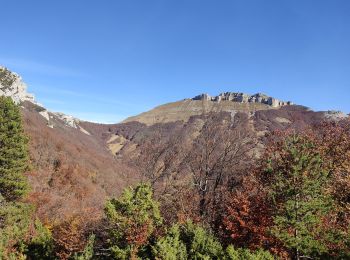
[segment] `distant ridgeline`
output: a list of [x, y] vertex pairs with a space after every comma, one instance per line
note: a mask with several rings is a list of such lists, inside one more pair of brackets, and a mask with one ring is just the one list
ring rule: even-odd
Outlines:
[[285, 102], [286, 101], [281, 101], [277, 99], [266, 95], [261, 93], [259, 93], [252, 95], [247, 94], [243, 93], [229, 92], [226, 92], [222, 93], [217, 96], [211, 96], [207, 94], [202, 94], [194, 97], [192, 100], [202, 100], [218, 102], [223, 101], [231, 101], [241, 103], [260, 103], [272, 106], [273, 107], [279, 107], [289, 105], [293, 105], [293, 103], [289, 101]]

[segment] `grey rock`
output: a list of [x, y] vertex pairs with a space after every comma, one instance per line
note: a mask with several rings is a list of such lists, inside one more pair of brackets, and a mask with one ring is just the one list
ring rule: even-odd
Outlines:
[[332, 120], [336, 121], [344, 119], [348, 117], [349, 116], [344, 113], [345, 112], [332, 110], [324, 112], [324, 115], [326, 119]]
[[20, 104], [21, 102], [28, 101], [37, 104], [35, 100], [34, 95], [27, 92], [27, 85], [23, 82], [21, 77], [17, 74], [10, 71], [7, 68], [0, 66], [0, 95], [11, 97], [16, 104]]
[[285, 102], [286, 101], [281, 101], [277, 99], [266, 95], [262, 93], [258, 93], [253, 95], [245, 94], [246, 93], [230, 92], [223, 92], [218, 95], [213, 97], [207, 94], [201, 94], [191, 99], [194, 100], [201, 100], [217, 102], [225, 101], [229, 101], [241, 103], [260, 103], [268, 105], [272, 107], [276, 107], [276, 108], [284, 106], [293, 105], [293, 103], [289, 101]]
[[19, 75], [7, 69], [6, 67], [0, 66], [0, 96], [4, 96], [11, 97], [13, 101], [17, 104], [28, 101], [41, 108], [41, 110], [37, 112], [47, 121], [47, 126], [53, 129], [54, 125], [52, 122], [52, 115], [56, 119], [62, 121], [66, 125], [70, 127], [78, 129], [84, 133], [90, 135], [87, 131], [79, 126], [80, 120], [72, 116], [61, 113], [53, 113], [49, 111], [40, 104], [36, 102], [34, 95], [27, 92], [27, 86]]

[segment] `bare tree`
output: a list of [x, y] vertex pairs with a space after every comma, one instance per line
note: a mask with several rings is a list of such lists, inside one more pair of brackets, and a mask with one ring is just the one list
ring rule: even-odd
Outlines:
[[163, 186], [163, 193], [165, 193], [173, 178], [172, 177], [179, 172], [179, 165], [182, 160], [182, 142], [181, 135], [178, 130], [171, 134], [166, 133], [166, 129], [162, 129], [159, 127], [154, 130], [151, 136], [145, 138], [139, 148], [140, 152], [136, 159], [136, 164], [140, 171], [142, 181], [149, 181], [153, 187], [158, 186]]
[[243, 115], [237, 115], [233, 118], [229, 115], [224, 113], [206, 115], [204, 124], [198, 136], [193, 142], [192, 147], [184, 162], [192, 176], [194, 186], [201, 197], [199, 209], [202, 216], [208, 213], [209, 209], [209, 203], [215, 203], [218, 193], [222, 193], [223, 189], [232, 188], [232, 184], [237, 181], [239, 177], [239, 173], [249, 161], [249, 152], [254, 144], [254, 137], [250, 129], [247, 116]]
[[172, 203], [179, 203], [178, 199], [182, 195], [187, 196], [191, 193], [194, 195], [187, 197], [193, 201], [187, 201], [189, 211], [194, 210], [198, 212], [200, 216], [210, 219], [209, 213], [216, 211], [213, 207], [220, 198], [221, 194], [227, 190], [232, 189], [242, 176], [243, 169], [250, 163], [250, 153], [255, 141], [254, 135], [249, 125], [249, 120], [246, 114], [237, 114], [233, 117], [228, 113], [215, 113], [200, 116], [195, 120], [179, 127], [160, 125], [151, 129], [149, 136], [143, 137], [138, 148], [139, 154], [134, 159], [141, 174], [142, 181], [149, 181], [155, 190], [155, 194], [167, 207], [172, 208]]

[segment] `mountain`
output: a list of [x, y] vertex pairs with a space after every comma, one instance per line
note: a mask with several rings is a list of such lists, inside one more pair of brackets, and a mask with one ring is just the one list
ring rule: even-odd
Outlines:
[[120, 162], [117, 162], [106, 146], [104, 142], [92, 135], [81, 126], [82, 121], [71, 116], [60, 113], [51, 112], [35, 101], [34, 95], [28, 94], [26, 86], [20, 76], [0, 66], [0, 94], [11, 97], [21, 107], [25, 130], [30, 139], [30, 151], [33, 170], [27, 174], [32, 188], [30, 200], [37, 205], [38, 213], [42, 218], [57, 220], [61, 219], [68, 214], [73, 214], [88, 210], [100, 213], [107, 197], [119, 194], [124, 187], [133, 183], [134, 174]]
[[294, 104], [291, 102], [284, 102], [261, 93], [258, 93], [254, 95], [250, 95], [242, 93], [226, 92], [214, 97], [207, 94], [201, 94], [191, 99], [187, 99], [180, 101], [166, 104], [155, 108], [150, 111], [141, 114], [127, 119], [123, 121], [125, 123], [135, 121], [150, 125], [158, 123], [163, 123], [179, 121], [188, 121], [191, 116], [201, 115], [212, 112], [231, 112], [229, 113], [244, 112], [253, 113], [260, 110], [278, 109], [285, 106]]
[[175, 156], [186, 150], [189, 154], [196, 140], [203, 134], [203, 129], [209, 124], [216, 126], [228, 121], [243, 127], [250, 138], [256, 140], [256, 152], [264, 145], [264, 135], [272, 131], [291, 128], [301, 129], [324, 120], [337, 120], [347, 117], [344, 113], [332, 111], [324, 112], [315, 112], [305, 107], [276, 99], [260, 93], [251, 95], [235, 92], [226, 92], [214, 97], [204, 94], [188, 99], [162, 105], [142, 114], [131, 117], [118, 124], [100, 124], [83, 121], [68, 115], [50, 111], [36, 101], [34, 95], [27, 93], [26, 86], [20, 76], [3, 67], [0, 67], [0, 95], [10, 96], [21, 107], [26, 132], [30, 138], [30, 149], [33, 168], [28, 174], [32, 189], [30, 199], [37, 207], [39, 217], [48, 219], [59, 220], [70, 214], [86, 212], [100, 214], [107, 197], [119, 194], [123, 188], [145, 178], [145, 173], [153, 162], [163, 169], [158, 188], [164, 188], [161, 183], [170, 176], [177, 183], [183, 183], [187, 180], [179, 168], [166, 172], [164, 168], [166, 159], [172, 160], [179, 158], [177, 164], [179, 166], [184, 158]]

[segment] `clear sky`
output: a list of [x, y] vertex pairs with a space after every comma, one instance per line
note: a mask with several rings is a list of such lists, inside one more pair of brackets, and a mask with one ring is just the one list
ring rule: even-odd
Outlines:
[[214, 95], [226, 91], [254, 93], [263, 92], [272, 96], [308, 106], [315, 110], [335, 109], [350, 113], [350, 0], [116, 0], [51, 0], [10, 0], [1, 0], [0, 63], [21, 74], [38, 101], [51, 110], [71, 114], [83, 119], [102, 122], [116, 122], [128, 116], [137, 114], [160, 104], [191, 97], [204, 92]]

